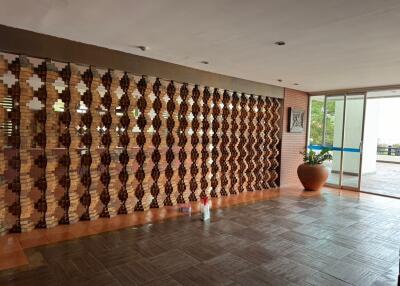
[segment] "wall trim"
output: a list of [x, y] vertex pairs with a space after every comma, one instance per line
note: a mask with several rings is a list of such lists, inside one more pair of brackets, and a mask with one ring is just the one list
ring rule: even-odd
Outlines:
[[276, 86], [205, 71], [200, 70], [132, 54], [101, 47], [43, 34], [17, 28], [0, 25], [0, 50], [7, 52], [42, 58], [50, 58], [57, 61], [66, 62], [72, 62], [80, 64], [90, 64], [100, 68], [110, 68], [124, 71], [139, 75], [144, 75], [153, 76], [168, 80], [174, 79], [174, 81], [196, 84], [249, 94], [259, 95], [278, 98], [283, 98], [283, 87]]
[[309, 95], [313, 96], [324, 95], [342, 95], [371, 92], [374, 91], [378, 91], [396, 89], [400, 89], [400, 84], [396, 85], [373, 86], [369, 87], [353, 88], [332, 90], [309, 92]]

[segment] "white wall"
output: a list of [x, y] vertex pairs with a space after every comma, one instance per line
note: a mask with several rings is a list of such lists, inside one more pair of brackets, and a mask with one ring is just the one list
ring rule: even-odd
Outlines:
[[376, 172], [376, 152], [378, 137], [379, 114], [380, 108], [380, 99], [367, 99], [366, 113], [365, 122], [364, 136], [363, 149], [363, 153], [362, 174], [371, 173]]

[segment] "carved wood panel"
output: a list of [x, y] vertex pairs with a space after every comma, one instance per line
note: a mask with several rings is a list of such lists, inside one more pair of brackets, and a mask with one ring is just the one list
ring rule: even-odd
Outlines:
[[166, 143], [167, 144], [166, 159], [167, 165], [165, 170], [165, 174], [166, 180], [164, 188], [166, 197], [164, 201], [164, 206], [172, 206], [173, 204], [172, 199], [171, 201], [171, 196], [174, 190], [174, 187], [172, 183], [172, 179], [174, 174], [174, 169], [172, 165], [175, 158], [173, 147], [175, 143], [174, 129], [175, 127], [174, 113], [175, 109], [174, 97], [175, 95], [176, 89], [172, 81], [168, 84], [167, 91], [167, 109], [168, 115], [166, 124], [167, 128]]
[[239, 141], [238, 137], [237, 132], [239, 126], [237, 122], [237, 118], [239, 113], [237, 107], [239, 100], [239, 96], [235, 91], [232, 96], [231, 115], [231, 133], [229, 146], [230, 158], [229, 156], [230, 174], [230, 185], [229, 194], [233, 195], [237, 194], [237, 184], [239, 175], [238, 172], [238, 149], [237, 145]]
[[247, 181], [247, 177], [246, 173], [247, 167], [246, 160], [247, 154], [246, 150], [247, 142], [247, 114], [248, 116], [247, 109], [247, 98], [245, 94], [241, 94], [240, 101], [240, 121], [239, 134], [240, 132], [239, 139], [239, 193], [245, 191], [245, 185]]
[[219, 182], [218, 178], [219, 164], [220, 164], [219, 159], [220, 154], [219, 150], [220, 146], [219, 147], [220, 137], [219, 135], [220, 131], [220, 125], [219, 121], [220, 113], [220, 94], [218, 89], [214, 89], [211, 106], [212, 108], [212, 134], [211, 141], [213, 149], [212, 148], [211, 155], [212, 160], [211, 169], [211, 175], [212, 173], [211, 182], [211, 196], [216, 197], [219, 191]]
[[138, 90], [140, 94], [140, 97], [137, 102], [137, 106], [139, 111], [139, 116], [137, 122], [140, 132], [136, 138], [136, 142], [140, 149], [136, 156], [136, 160], [139, 166], [135, 176], [138, 182], [137, 189], [136, 187], [135, 193], [137, 200], [138, 200], [135, 207], [135, 211], [142, 211], [144, 210], [142, 202], [145, 190], [144, 189], [143, 184], [145, 177], [144, 165], [146, 158], [145, 149], [146, 139], [145, 132], [145, 128], [147, 123], [145, 115], [145, 112], [147, 104], [145, 97], [145, 93], [147, 88], [147, 84], [146, 80], [143, 76], [137, 84]]
[[192, 89], [192, 111], [191, 116], [192, 114], [191, 127], [191, 144], [192, 148], [191, 153], [191, 160], [192, 162], [190, 170], [191, 179], [190, 180], [190, 192], [189, 201], [197, 201], [196, 193], [198, 188], [197, 175], [199, 173], [199, 169], [197, 165], [197, 161], [199, 157], [199, 153], [197, 147], [200, 141], [198, 135], [198, 131], [200, 127], [200, 123], [198, 119], [198, 116], [200, 112], [200, 107], [198, 101], [200, 98], [200, 91], [197, 85]]
[[227, 190], [228, 186], [228, 179], [227, 175], [228, 169], [228, 165], [227, 161], [229, 154], [228, 150], [229, 140], [228, 134], [229, 126], [228, 120], [229, 114], [229, 110], [228, 103], [229, 105], [230, 96], [226, 90], [225, 90], [222, 97], [222, 116], [221, 133], [222, 131], [220, 148], [221, 152], [220, 162], [221, 168], [221, 190], [220, 192], [221, 196], [227, 196], [228, 194]]
[[202, 109], [202, 113], [200, 119], [202, 120], [201, 139], [201, 143], [202, 147], [201, 152], [201, 177], [200, 181], [201, 189], [200, 198], [204, 198], [208, 197], [207, 193], [208, 187], [208, 180], [207, 176], [209, 171], [207, 160], [208, 162], [209, 153], [207, 149], [209, 143], [208, 130], [210, 125], [208, 121], [208, 115], [210, 111], [209, 102], [211, 95], [209, 89], [205, 87], [203, 92]]

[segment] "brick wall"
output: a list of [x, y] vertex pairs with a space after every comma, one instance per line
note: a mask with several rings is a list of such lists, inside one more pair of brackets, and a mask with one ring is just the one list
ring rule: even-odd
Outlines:
[[298, 153], [304, 150], [306, 143], [306, 129], [301, 133], [288, 133], [288, 117], [289, 107], [303, 109], [306, 111], [306, 120], [308, 116], [308, 97], [307, 93], [301, 91], [290, 89], [285, 89], [284, 96], [282, 128], [281, 169], [281, 186], [295, 185], [299, 185], [300, 182], [297, 176], [297, 166], [302, 163], [302, 156]]

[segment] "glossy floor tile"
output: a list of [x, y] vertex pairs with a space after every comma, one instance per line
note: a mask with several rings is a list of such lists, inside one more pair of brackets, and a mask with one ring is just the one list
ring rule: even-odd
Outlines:
[[[198, 212], [188, 216], [171, 215], [171, 219], [154, 221], [147, 224], [130, 226], [120, 218], [118, 224], [129, 227], [81, 237], [85, 230], [91, 230], [90, 222], [75, 227], [82, 232], [76, 238], [62, 242], [50, 243], [51, 239], [46, 240], [48, 244], [24, 249], [29, 264], [0, 272], [0, 285], [231, 285], [318, 285], [397, 285], [400, 238], [400, 200], [329, 189], [316, 193], [303, 192], [297, 188], [283, 188], [278, 191], [247, 194], [224, 200], [215, 200], [211, 222], [201, 222]], [[21, 247], [10, 239], [5, 249], [12, 251]], [[70, 226], [58, 233], [76, 229]], [[125, 217], [131, 222], [139, 218]], [[22, 245], [29, 240], [21, 240]]]

